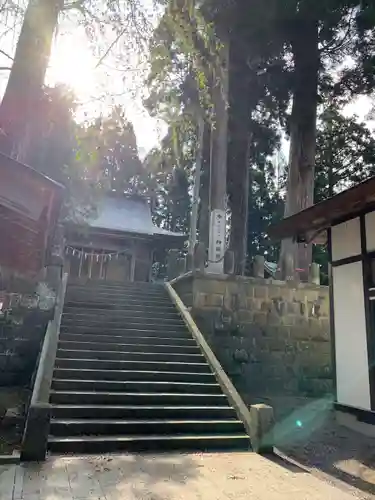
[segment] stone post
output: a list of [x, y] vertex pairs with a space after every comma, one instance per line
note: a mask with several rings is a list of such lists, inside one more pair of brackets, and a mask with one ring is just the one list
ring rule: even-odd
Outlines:
[[206, 257], [206, 247], [204, 243], [200, 242], [196, 245], [194, 255], [194, 270], [197, 270], [203, 273], [205, 271]]
[[167, 261], [167, 274], [168, 280], [172, 280], [178, 276], [178, 257], [179, 253], [178, 250], [170, 250], [168, 254]]
[[309, 278], [309, 282], [315, 285], [320, 285], [320, 265], [316, 263], [312, 263], [310, 267]]
[[224, 274], [233, 275], [235, 274], [235, 261], [234, 252], [230, 250], [227, 250], [224, 257]]
[[186, 257], [182, 257], [177, 259], [177, 276], [180, 276], [186, 273], [187, 269], [187, 259]]
[[257, 453], [263, 454], [268, 453], [273, 453], [274, 441], [274, 434], [273, 430], [275, 425], [273, 409], [272, 407], [264, 404], [256, 404], [250, 406], [250, 437], [253, 450]]
[[264, 256], [258, 255], [254, 257], [253, 270], [253, 276], [256, 278], [264, 278], [264, 274], [265, 260]]
[[65, 241], [64, 234], [64, 229], [62, 225], [57, 225], [55, 231], [55, 232], [50, 251], [50, 255], [46, 270], [46, 281], [49, 287], [51, 287], [56, 293], [60, 285], [64, 264]]

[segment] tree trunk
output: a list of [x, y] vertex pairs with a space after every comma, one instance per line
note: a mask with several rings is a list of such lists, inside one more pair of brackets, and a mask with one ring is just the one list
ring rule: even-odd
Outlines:
[[[317, 107], [317, 91], [319, 67], [320, 63], [318, 45], [318, 22], [307, 17], [300, 19], [296, 27], [291, 41], [294, 59], [294, 83], [293, 102], [290, 131], [290, 145], [287, 194], [285, 208], [285, 217], [290, 216], [308, 207], [313, 204], [315, 163]], [[307, 281], [312, 255], [312, 244], [299, 244], [291, 239], [282, 241], [280, 261], [281, 274], [283, 279], [296, 279], [298, 274], [303, 281]]]
[[205, 244], [205, 247], [208, 248], [209, 238], [208, 239], [209, 231], [209, 212], [210, 214], [209, 200], [210, 167], [210, 154], [211, 132], [209, 124], [207, 122], [204, 127], [203, 148], [202, 169], [201, 176], [200, 199], [198, 227], [199, 237], [199, 241]]
[[250, 139], [249, 126], [252, 111], [251, 107], [253, 95], [249, 87], [249, 70], [247, 62], [248, 54], [244, 52], [237, 36], [233, 36], [231, 40], [229, 86], [229, 98], [230, 102], [229, 115], [228, 175], [228, 186], [229, 204], [231, 211], [230, 248], [235, 256], [235, 275], [245, 275], [248, 245], [249, 172], [250, 165], [249, 156]]
[[13, 64], [3, 99], [0, 108], [0, 127], [1, 131], [0, 146], [0, 151], [27, 163], [32, 143], [32, 135], [33, 115], [39, 103], [50, 56], [53, 35], [58, 21], [58, 15], [63, 5], [63, 0], [30, 0], [26, 12], [17, 45]]
[[201, 180], [203, 156], [203, 145], [205, 126], [204, 118], [202, 116], [198, 116], [197, 133], [197, 137], [198, 145], [197, 143], [196, 163], [194, 183], [193, 189], [192, 210], [191, 208], [190, 226], [189, 245], [188, 250], [190, 255], [193, 256], [197, 240], [198, 211], [199, 209], [199, 198], [200, 194]]

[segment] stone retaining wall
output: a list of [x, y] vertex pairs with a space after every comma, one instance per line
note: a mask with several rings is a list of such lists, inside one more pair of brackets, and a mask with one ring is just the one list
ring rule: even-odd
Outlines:
[[328, 287], [316, 286], [309, 284], [293, 284], [263, 279], [193, 274], [177, 279], [173, 285], [186, 306], [190, 307], [193, 316], [226, 371], [246, 401], [251, 402], [257, 396], [278, 395], [294, 397], [318, 397], [332, 392], [332, 375], [329, 321], [329, 300]]

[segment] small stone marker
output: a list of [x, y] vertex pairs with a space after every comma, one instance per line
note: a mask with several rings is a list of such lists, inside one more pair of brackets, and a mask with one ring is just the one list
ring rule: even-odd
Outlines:
[[258, 255], [254, 257], [253, 270], [253, 274], [255, 278], [264, 278], [265, 264], [265, 260], [264, 256]]
[[310, 267], [309, 274], [309, 282], [311, 283], [319, 286], [320, 284], [320, 268], [319, 264], [315, 263], [312, 263]]
[[235, 259], [234, 252], [230, 250], [227, 250], [224, 256], [224, 274], [234, 275], [235, 271]]
[[253, 451], [260, 454], [273, 453], [274, 441], [274, 435], [273, 431], [275, 422], [274, 421], [274, 416], [273, 409], [271, 406], [264, 404], [256, 404], [250, 406], [250, 435]]

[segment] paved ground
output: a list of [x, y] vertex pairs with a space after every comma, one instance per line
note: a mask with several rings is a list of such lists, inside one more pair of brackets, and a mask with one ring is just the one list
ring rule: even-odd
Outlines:
[[353, 500], [356, 490], [347, 490], [333, 486], [322, 480], [289, 464], [275, 463], [252, 453], [235, 453], [231, 454], [170, 454], [153, 456], [149, 455], [131, 455], [79, 458], [51, 458], [46, 463], [17, 466], [0, 467], [0, 500], [22, 499], [27, 500], [173, 500], [242, 500]]

